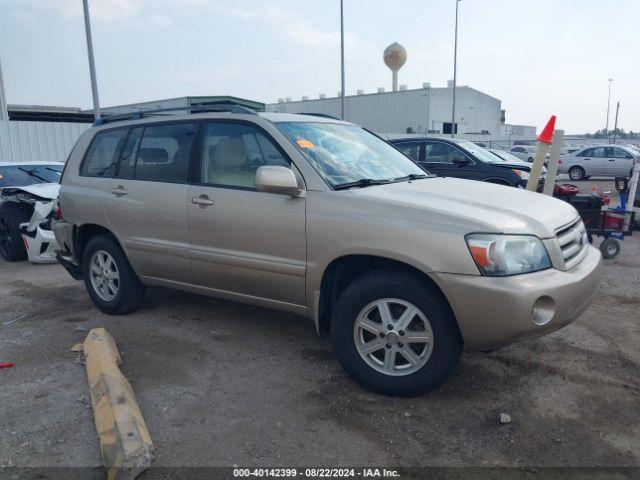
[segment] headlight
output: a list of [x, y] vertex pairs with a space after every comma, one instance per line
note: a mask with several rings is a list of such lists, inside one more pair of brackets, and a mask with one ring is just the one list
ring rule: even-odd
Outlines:
[[522, 179], [524, 180], [528, 180], [530, 177], [530, 173], [526, 171], [517, 169], [512, 169], [512, 171]]
[[505, 276], [538, 271], [552, 267], [547, 251], [541, 241], [536, 236], [522, 235], [478, 234], [470, 234], [465, 238], [472, 256], [481, 273], [490, 276]]

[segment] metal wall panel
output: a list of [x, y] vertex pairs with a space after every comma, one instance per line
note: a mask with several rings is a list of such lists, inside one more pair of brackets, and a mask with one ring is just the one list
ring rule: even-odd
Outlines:
[[43, 161], [57, 161], [64, 162], [79, 136], [92, 125], [85, 123], [43, 122], [9, 121], [0, 121], [0, 162]]
[[[442, 123], [451, 122], [452, 88], [425, 88], [401, 91], [345, 96], [345, 119], [380, 133], [399, 134], [406, 133], [409, 128], [416, 133], [424, 133], [428, 130], [442, 131]], [[457, 88], [456, 111], [456, 121], [459, 133], [479, 133], [486, 130], [490, 134], [499, 134], [501, 101], [470, 87], [461, 86]], [[267, 105], [267, 111], [293, 113], [323, 113], [340, 116], [340, 98], [333, 98], [277, 103]]]

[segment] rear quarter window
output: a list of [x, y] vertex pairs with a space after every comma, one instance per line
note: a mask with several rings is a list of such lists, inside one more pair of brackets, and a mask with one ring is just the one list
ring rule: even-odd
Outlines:
[[84, 176], [109, 178], [113, 176], [115, 172], [117, 163], [117, 154], [122, 143], [127, 133], [127, 129], [116, 129], [97, 133], [91, 143], [81, 167], [80, 175]]

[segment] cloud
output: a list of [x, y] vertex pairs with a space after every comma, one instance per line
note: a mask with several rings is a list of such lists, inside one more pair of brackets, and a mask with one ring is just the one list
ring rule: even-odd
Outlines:
[[[288, 10], [272, 5], [260, 8], [224, 7], [219, 5], [218, 8], [220, 13], [245, 21], [260, 21], [262, 25], [272, 26], [275, 33], [301, 46], [313, 49], [336, 51], [340, 45], [340, 29], [321, 30], [317, 28], [309, 18], [287, 9]], [[345, 51], [354, 53], [362, 49], [373, 48], [370, 43], [351, 33], [345, 31]]]
[[[108, 23], [142, 21], [158, 26], [169, 27], [172, 23], [169, 18], [161, 14], [153, 12], [154, 6], [171, 1], [178, 3], [177, 0], [162, 0], [153, 2], [148, 0], [89, 0], [89, 9], [92, 23]], [[79, 19], [83, 17], [82, 0], [14, 0], [9, 2], [9, 8], [13, 10], [15, 14], [24, 16], [40, 14], [53, 11], [68, 19]], [[193, 5], [200, 4], [207, 0], [182, 0], [182, 2]]]

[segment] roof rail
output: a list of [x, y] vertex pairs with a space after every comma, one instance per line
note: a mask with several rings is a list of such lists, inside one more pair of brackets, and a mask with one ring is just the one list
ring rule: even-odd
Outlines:
[[338, 120], [342, 121], [342, 119], [336, 116], [324, 113], [319, 113], [303, 112], [298, 113], [302, 115], [314, 116]]
[[152, 116], [172, 112], [188, 112], [186, 114], [212, 112], [226, 112], [240, 114], [246, 114], [257, 115], [256, 111], [245, 106], [238, 104], [228, 102], [205, 105], [195, 105], [183, 107], [177, 107], [143, 110], [106, 116], [95, 120], [92, 126], [98, 126], [110, 123], [122, 121], [139, 119], [148, 116]]

